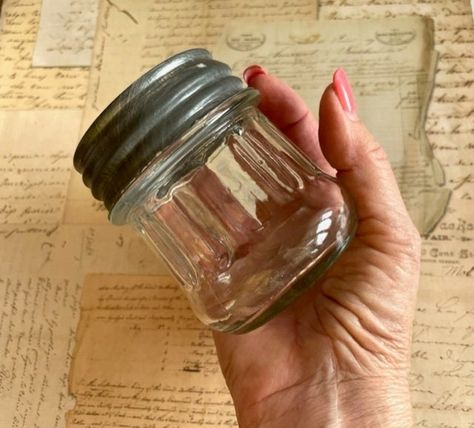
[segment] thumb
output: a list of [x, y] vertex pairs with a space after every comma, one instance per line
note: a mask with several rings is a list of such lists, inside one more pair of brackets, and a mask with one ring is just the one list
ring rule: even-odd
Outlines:
[[340, 183], [349, 193], [353, 198], [359, 219], [359, 234], [374, 234], [380, 236], [400, 232], [404, 234], [416, 231], [409, 217], [402, 199], [390, 164], [384, 150], [357, 117], [356, 106], [352, 91], [345, 73], [341, 68], [334, 73], [333, 82], [325, 91], [320, 101], [320, 117], [319, 136], [321, 148], [327, 160], [337, 171], [337, 177]]

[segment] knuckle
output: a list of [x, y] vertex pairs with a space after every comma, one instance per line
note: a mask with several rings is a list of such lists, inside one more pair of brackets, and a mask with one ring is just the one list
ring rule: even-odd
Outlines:
[[367, 157], [371, 159], [377, 163], [389, 163], [389, 160], [385, 150], [384, 149], [380, 144], [374, 141], [372, 141], [366, 153]]

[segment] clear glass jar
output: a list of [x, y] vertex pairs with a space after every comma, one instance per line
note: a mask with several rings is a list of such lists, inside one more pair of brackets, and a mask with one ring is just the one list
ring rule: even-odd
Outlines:
[[[244, 88], [239, 79], [236, 90], [200, 104], [198, 118], [193, 116], [177, 138], [169, 129], [163, 131], [170, 140], [162, 141], [150, 157], [138, 162], [141, 152], [132, 144], [127, 145], [128, 155], [107, 168], [119, 177], [126, 176], [122, 183], [104, 174], [108, 181], [104, 185], [103, 166], [124, 146], [118, 143], [109, 153], [99, 148], [97, 157], [90, 148], [118, 122], [115, 117], [127, 112], [122, 100], [132, 98], [128, 88], [98, 119], [82, 140], [75, 157], [76, 168], [83, 172], [85, 182], [93, 188], [102, 185], [102, 197], [110, 211], [110, 220], [116, 224], [130, 223], [162, 257], [184, 290], [197, 317], [204, 323], [217, 330], [240, 333], [252, 330], [269, 319], [316, 282], [348, 244], [356, 227], [356, 216], [344, 191], [333, 178], [323, 173], [257, 109], [258, 93], [250, 88]], [[206, 70], [203, 59], [216, 63], [205, 50], [191, 50], [175, 56], [151, 71], [166, 76], [165, 82], [160, 82], [157, 89], [163, 93], [171, 85], [171, 93], [176, 94], [176, 84], [169, 75], [181, 73], [192, 64], [197, 69]], [[184, 108], [177, 117], [165, 109], [162, 115], [173, 125], [194, 108], [189, 100], [181, 101]], [[125, 126], [125, 135], [148, 134], [140, 131], [142, 124], [136, 117]], [[145, 107], [154, 122], [160, 122], [159, 115]], [[219, 87], [231, 72], [226, 67], [225, 77], [218, 75]], [[95, 171], [95, 179], [87, 178], [83, 171]], [[154, 142], [158, 136], [154, 134], [148, 140]], [[136, 151], [130, 156], [130, 146]], [[143, 110], [137, 117], [143, 119]]]

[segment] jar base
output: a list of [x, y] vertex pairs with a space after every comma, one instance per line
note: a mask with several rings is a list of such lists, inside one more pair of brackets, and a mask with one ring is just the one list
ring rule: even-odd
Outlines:
[[245, 320], [240, 320], [234, 323], [224, 322], [217, 322], [208, 325], [214, 330], [227, 333], [238, 334], [244, 334], [254, 330], [261, 326], [285, 309], [308, 289], [313, 286], [322, 277], [338, 258], [341, 253], [345, 250], [351, 241], [355, 233], [355, 226], [350, 234], [344, 240], [340, 241], [338, 246], [321, 258], [316, 260], [314, 264], [285, 291], [273, 304]]

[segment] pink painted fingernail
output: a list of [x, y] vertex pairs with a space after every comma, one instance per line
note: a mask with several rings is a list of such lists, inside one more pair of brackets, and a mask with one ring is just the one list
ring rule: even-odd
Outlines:
[[266, 70], [261, 67], [262, 66], [256, 65], [252, 65], [248, 67], [247, 67], [243, 73], [243, 77], [246, 83], [249, 84], [252, 79], [259, 75], [266, 74], [267, 74]]
[[348, 117], [352, 120], [358, 120], [356, 109], [356, 105], [352, 89], [348, 80], [347, 76], [345, 72], [342, 68], [338, 68], [335, 72], [333, 76], [333, 85], [338, 98], [342, 106]]

